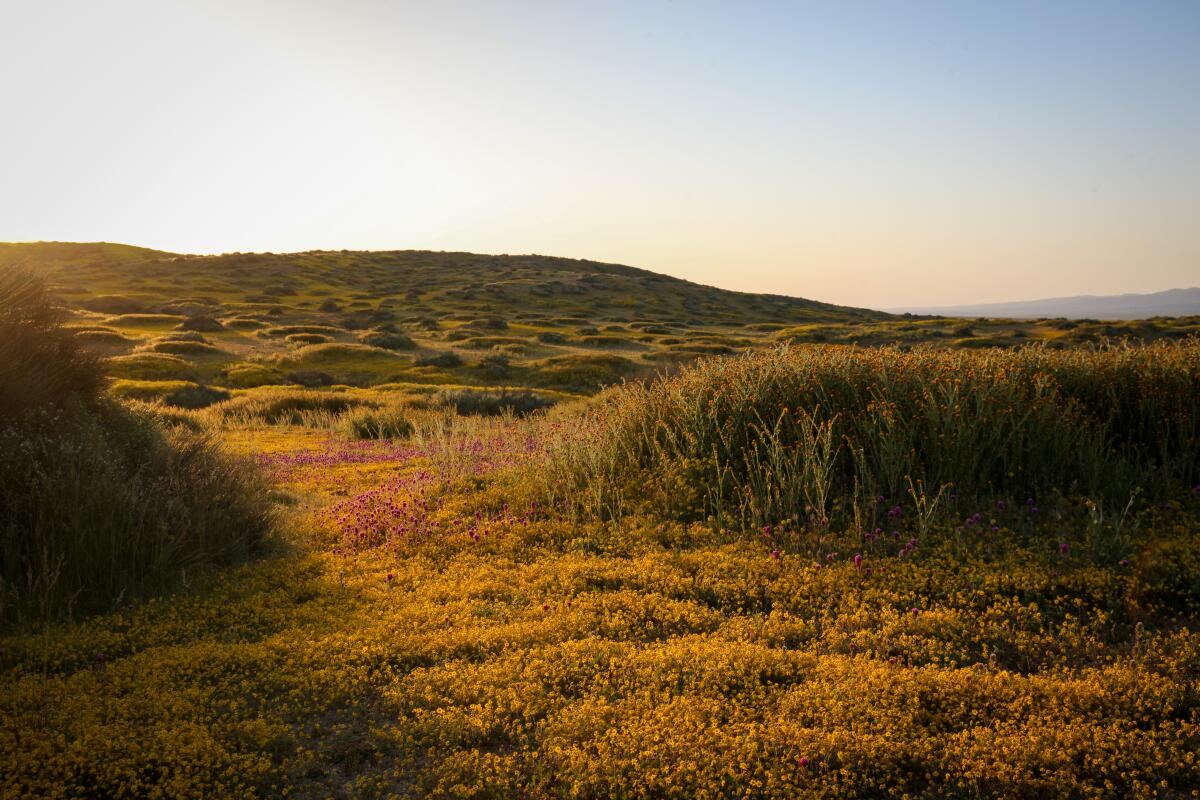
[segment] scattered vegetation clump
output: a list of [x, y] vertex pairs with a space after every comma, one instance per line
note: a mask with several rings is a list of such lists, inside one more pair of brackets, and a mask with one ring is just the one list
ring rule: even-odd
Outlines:
[[318, 333], [293, 333], [284, 337], [285, 341], [291, 344], [304, 345], [320, 344], [332, 342], [333, 340], [330, 336]]
[[415, 366], [422, 367], [456, 368], [462, 366], [465, 362], [461, 355], [452, 350], [417, 357], [414, 363]]
[[166, 406], [188, 409], [200, 409], [230, 399], [231, 395], [227, 390], [188, 381], [138, 381], [118, 380], [110, 388], [110, 392], [116, 397], [148, 403], [159, 403]]
[[195, 364], [176, 355], [150, 352], [140, 352], [122, 356], [115, 356], [105, 359], [103, 363], [104, 373], [112, 377], [134, 380], [192, 380], [195, 374]]
[[158, 313], [124, 313], [105, 320], [105, 324], [110, 326], [142, 328], [169, 328], [178, 325], [185, 319], [182, 315]]
[[716, 519], [719, 524], [762, 525], [800, 517], [827, 521], [834, 497], [855, 503], [860, 515], [876, 496], [932, 503], [945, 490], [965, 497], [1038, 496], [1048, 492], [1095, 497], [1111, 504], [1126, 500], [1131, 485], [1158, 497], [1200, 475], [1200, 419], [1194, 407], [1200, 392], [1200, 343], [1061, 352], [1033, 347], [1016, 351], [876, 350], [806, 347], [704, 362], [649, 385], [630, 384], [610, 393], [589, 417], [588, 434], [562, 449], [555, 467], [566, 497], [587, 497], [604, 513], [643, 501], [686, 519]]
[[265, 364], [249, 363], [240, 363], [226, 368], [222, 373], [222, 383], [230, 388], [243, 389], [288, 382], [284, 374], [274, 367]]
[[502, 317], [493, 315], [491, 316], [475, 320], [472, 324], [473, 327], [479, 328], [485, 330], [504, 330], [509, 327], [508, 322]]
[[180, 355], [212, 355], [222, 352], [219, 348], [209, 342], [165, 338], [154, 341], [143, 346], [142, 351], [148, 353]]
[[345, 332], [342, 328], [326, 325], [283, 325], [266, 328], [259, 332], [259, 336], [283, 338], [290, 335], [303, 334], [318, 334], [332, 337]]
[[287, 382], [310, 388], [331, 386], [335, 381], [334, 377], [326, 372], [315, 370], [295, 370], [287, 373], [285, 377]]
[[411, 350], [416, 348], [416, 344], [412, 338], [401, 333], [382, 330], [372, 330], [358, 336], [358, 341], [363, 344], [388, 350]]
[[527, 390], [495, 390], [459, 389], [457, 390], [443, 390], [434, 395], [433, 404], [453, 408], [459, 415], [474, 415], [495, 416], [507, 413], [512, 413], [521, 416], [552, 407], [557, 402], [552, 398], [546, 397]]
[[247, 466], [226, 456], [211, 440], [179, 428], [163, 429], [154, 416], [119, 405], [104, 393], [101, 365], [83, 351], [38, 281], [15, 271], [0, 272], [0, 383], [0, 504], [6, 511], [0, 519], [0, 625], [7, 627], [107, 610], [119, 602], [175, 586], [184, 569], [240, 561], [259, 547], [270, 526], [270, 511], [262, 484]]
[[336, 343], [326, 343], [304, 346], [288, 358], [292, 363], [326, 363], [344, 360], [392, 360], [398, 358], [392, 352], [376, 347], [360, 344]]
[[194, 315], [186, 318], [177, 326], [177, 330], [184, 331], [193, 331], [205, 333], [218, 333], [224, 330], [224, 325], [218, 320], [210, 316], [204, 315]]
[[80, 305], [89, 310], [109, 314], [121, 315], [138, 314], [146, 310], [145, 302], [118, 295], [101, 295], [80, 301]]
[[223, 322], [225, 327], [237, 330], [257, 330], [267, 327], [268, 323], [252, 317], [239, 317], [226, 318]]
[[609, 354], [554, 356], [535, 363], [532, 378], [542, 385], [559, 388], [594, 391], [606, 385], [618, 383], [624, 378], [637, 374], [640, 370], [633, 362], [623, 357]]
[[245, 425], [261, 424], [270, 425], [289, 425], [313, 427], [328, 427], [331, 420], [352, 409], [379, 407], [379, 403], [375, 401], [340, 393], [322, 391], [287, 389], [268, 389], [241, 395], [208, 408], [205, 415], [224, 424]]
[[98, 348], [130, 348], [139, 343], [140, 339], [129, 337], [115, 330], [97, 328], [93, 329], [74, 329], [74, 336], [81, 344]]
[[348, 439], [357, 440], [400, 439], [408, 438], [414, 432], [414, 427], [408, 416], [408, 411], [404, 406], [397, 404], [390, 404], [379, 408], [362, 407], [346, 411], [341, 417], [339, 422]]

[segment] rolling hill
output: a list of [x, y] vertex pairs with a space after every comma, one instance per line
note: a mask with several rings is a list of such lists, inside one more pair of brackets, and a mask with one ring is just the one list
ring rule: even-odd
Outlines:
[[386, 387], [417, 393], [451, 387], [523, 387], [561, 395], [591, 394], [607, 384], [674, 369], [699, 357], [731, 354], [783, 344], [934, 345], [962, 347], [1014, 346], [1036, 340], [1066, 347], [1107, 337], [1182, 337], [1200, 330], [1200, 317], [1171, 323], [1079, 324], [1067, 320], [1031, 322], [901, 316], [790, 297], [726, 291], [623, 265], [532, 255], [484, 255], [428, 251], [261, 253], [184, 255], [119, 244], [44, 242], [0, 245], [0, 268], [16, 265], [42, 276], [70, 310], [76, 335], [102, 356], [117, 393], [144, 400], [183, 397], [193, 403], [214, 396], [195, 385], [234, 391], [276, 385]]

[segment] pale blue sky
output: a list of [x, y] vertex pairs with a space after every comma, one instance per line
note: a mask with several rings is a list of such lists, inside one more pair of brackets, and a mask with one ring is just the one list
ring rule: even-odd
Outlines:
[[777, 292], [876, 307], [1156, 290], [1200, 282], [1200, 2], [503, 3], [210, 0], [41, 1], [0, 5], [0, 186], [0, 240], [110, 240], [192, 252], [326, 248], [421, 248], [563, 255], [621, 262], [728, 288]]

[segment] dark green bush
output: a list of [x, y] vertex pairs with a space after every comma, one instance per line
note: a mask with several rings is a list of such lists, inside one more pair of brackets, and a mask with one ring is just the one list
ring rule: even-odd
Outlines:
[[453, 408], [458, 414], [492, 416], [500, 415], [507, 410], [518, 415], [526, 415], [555, 405], [556, 401], [527, 390], [465, 390], [443, 390], [434, 395], [434, 403]]
[[456, 352], [452, 351], [446, 351], [417, 358], [415, 362], [415, 366], [431, 366], [443, 368], [452, 368], [462, 366], [464, 362], [463, 358]]
[[389, 350], [410, 350], [416, 348], [416, 343], [409, 337], [401, 333], [375, 330], [361, 334], [358, 338], [360, 343]]
[[188, 568], [233, 563], [258, 549], [270, 526], [271, 514], [264, 487], [250, 466], [228, 457], [206, 437], [177, 424], [165, 428], [156, 413], [124, 407], [103, 393], [103, 379], [98, 365], [79, 349], [71, 332], [58, 326], [59, 314], [37, 281], [16, 272], [0, 273], [0, 628], [110, 609], [118, 603], [173, 586]]
[[414, 427], [402, 407], [386, 407], [377, 409], [369, 408], [361, 408], [349, 411], [342, 416], [342, 428], [349, 439], [383, 439], [406, 438], [413, 433]]

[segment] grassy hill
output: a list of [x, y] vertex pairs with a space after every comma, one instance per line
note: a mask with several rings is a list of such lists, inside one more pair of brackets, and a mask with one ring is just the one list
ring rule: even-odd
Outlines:
[[122, 380], [191, 380], [234, 388], [283, 384], [531, 386], [586, 393], [608, 383], [704, 355], [725, 353], [774, 343], [774, 333], [789, 326], [884, 321], [886, 314], [787, 297], [729, 292], [621, 265], [539, 256], [495, 256], [417, 251], [272, 254], [180, 255], [116, 244], [37, 243], [0, 245], [0, 266], [18, 263], [44, 277], [75, 312], [74, 323], [81, 337], [109, 358], [109, 374]]
[[0, 244], [0, 265], [19, 264], [46, 278], [71, 309], [78, 336], [105, 357], [108, 375], [125, 382], [118, 389], [143, 396], [172, 394], [180, 381], [235, 390], [277, 385], [389, 387], [421, 392], [424, 387], [525, 387], [584, 395], [620, 380], [676, 368], [701, 356], [728, 354], [785, 343], [936, 344], [959, 347], [1008, 346], [1039, 340], [1063, 346], [1125, 336], [1146, 339], [1183, 336], [1200, 329], [1200, 319], [1142, 321], [1125, 324], [1048, 320], [975, 320], [906, 317], [782, 296], [740, 293], [709, 287], [627, 266], [563, 258], [412, 251], [365, 252], [323, 251], [287, 254], [179, 255], [115, 243]]

